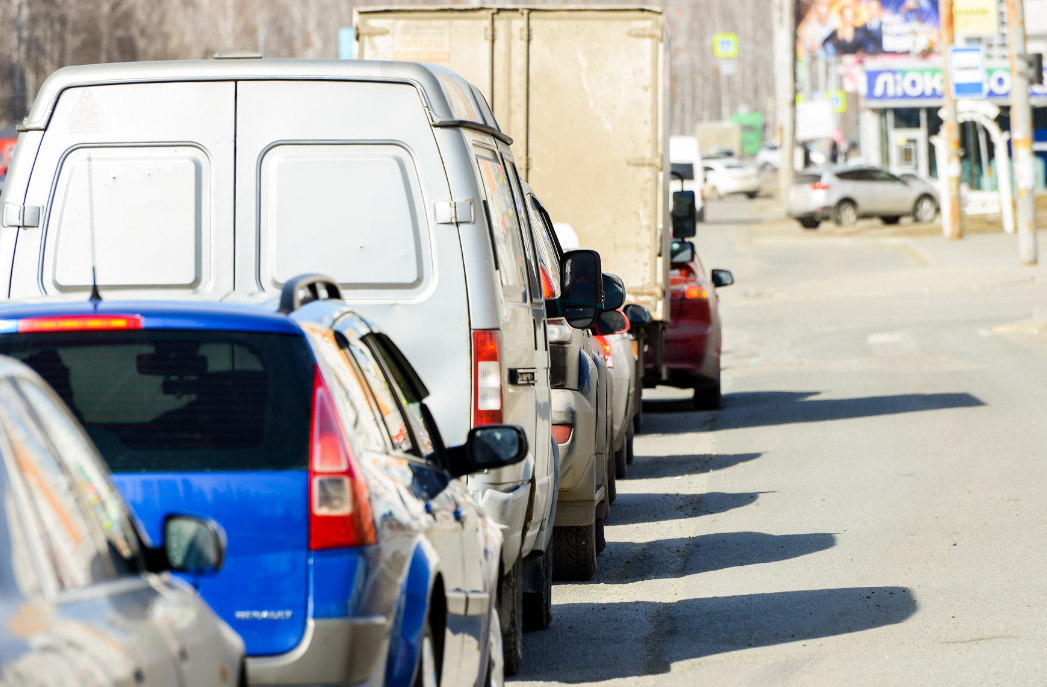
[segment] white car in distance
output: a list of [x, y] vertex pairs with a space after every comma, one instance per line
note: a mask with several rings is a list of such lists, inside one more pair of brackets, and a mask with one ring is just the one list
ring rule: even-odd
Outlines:
[[706, 196], [710, 198], [721, 198], [733, 194], [744, 194], [750, 198], [754, 198], [759, 194], [761, 187], [761, 182], [756, 168], [749, 164], [728, 158], [724, 159], [705, 160], [703, 164], [704, 168]]

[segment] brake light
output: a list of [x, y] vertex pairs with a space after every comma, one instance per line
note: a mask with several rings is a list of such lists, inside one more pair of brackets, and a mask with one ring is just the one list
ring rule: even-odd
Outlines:
[[361, 472], [349, 449], [332, 399], [318, 366], [315, 371], [310, 445], [309, 490], [310, 510], [309, 527], [310, 551], [360, 546], [376, 543], [376, 537], [368, 491]]
[[594, 338], [600, 346], [602, 350], [607, 363], [607, 367], [610, 369], [614, 367], [614, 363], [612, 353], [612, 349], [611, 345], [603, 335], [596, 335]]
[[573, 426], [569, 424], [552, 424], [552, 435], [557, 444], [566, 444], [570, 439], [573, 432]]
[[638, 359], [638, 343], [635, 339], [632, 342], [632, 352], [634, 359]]
[[827, 184], [822, 181], [819, 181], [811, 185], [811, 190], [827, 190], [831, 187]]
[[685, 289], [683, 297], [687, 300], [707, 299], [707, 293], [701, 285], [697, 283], [689, 283]]
[[22, 333], [30, 333], [62, 331], [107, 330], [142, 330], [142, 318], [138, 315], [79, 315], [76, 316], [27, 318], [18, 320], [17, 332]]
[[544, 265], [542, 265], [539, 270], [542, 286], [543, 294], [543, 298], [548, 299], [556, 298], [555, 290], [553, 286], [553, 282]]
[[502, 372], [500, 359], [501, 341], [501, 334], [499, 330], [473, 330], [474, 396], [473, 426], [501, 423], [503, 415], [502, 404]]

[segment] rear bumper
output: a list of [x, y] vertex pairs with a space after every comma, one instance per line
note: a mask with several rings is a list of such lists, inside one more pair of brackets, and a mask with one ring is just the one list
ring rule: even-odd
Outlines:
[[588, 398], [580, 392], [567, 389], [553, 389], [551, 394], [552, 406], [551, 418], [553, 424], [571, 424], [574, 428], [568, 442], [558, 445], [560, 453], [560, 479], [555, 521], [555, 526], [576, 525], [587, 525], [595, 521], [596, 505], [603, 495], [597, 493], [596, 464], [596, 410]]
[[281, 655], [246, 658], [248, 685], [336, 685], [346, 687], [360, 683], [384, 671], [384, 658], [388, 653], [388, 626], [383, 616], [367, 616], [352, 618], [309, 618], [302, 640], [294, 650]]

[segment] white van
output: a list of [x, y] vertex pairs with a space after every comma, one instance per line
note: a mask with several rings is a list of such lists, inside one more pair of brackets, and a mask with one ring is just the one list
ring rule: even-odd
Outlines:
[[549, 366], [545, 308], [525, 203], [509, 143], [479, 91], [451, 71], [416, 64], [351, 61], [264, 60], [241, 52], [226, 59], [72, 67], [58, 70], [44, 83], [22, 130], [2, 197], [4, 229], [0, 230], [0, 292], [11, 298], [45, 297], [88, 298], [95, 273], [100, 293], [153, 298], [245, 294], [275, 301], [288, 278], [315, 271], [335, 277], [352, 308], [378, 322], [397, 341], [432, 393], [429, 403], [448, 445], [464, 444], [470, 427], [495, 421], [521, 425], [532, 449], [525, 462], [468, 478], [485, 511], [504, 528], [503, 626], [507, 675], [520, 667], [522, 622], [541, 628], [550, 622], [550, 546], [558, 481], [556, 445], [551, 436]]
[[670, 136], [669, 151], [672, 173], [670, 186], [673, 191], [684, 190], [694, 192], [697, 215], [697, 221], [704, 221], [704, 197], [705, 176], [703, 160], [698, 140], [695, 136]]

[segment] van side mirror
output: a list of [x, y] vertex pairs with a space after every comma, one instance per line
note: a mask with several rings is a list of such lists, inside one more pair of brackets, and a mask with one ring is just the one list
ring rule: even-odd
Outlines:
[[212, 520], [182, 515], [170, 515], [165, 519], [163, 529], [163, 549], [166, 555], [168, 570], [193, 574], [213, 574], [218, 572], [223, 565], [226, 547], [226, 539], [224, 531], [217, 523]]
[[620, 309], [624, 304], [627, 297], [624, 281], [616, 275], [604, 273], [602, 278], [603, 284], [604, 300], [603, 309], [606, 311], [612, 311]]
[[722, 269], [713, 269], [711, 272], [711, 279], [715, 287], [724, 287], [732, 285], [734, 282], [733, 275], [730, 271]]
[[624, 315], [628, 318], [631, 327], [649, 324], [654, 320], [649, 310], [643, 306], [638, 304], [628, 304], [623, 310]]
[[453, 478], [489, 469], [495, 469], [518, 463], [526, 457], [528, 452], [528, 439], [523, 429], [515, 425], [491, 424], [474, 428], [470, 431], [465, 445], [448, 449], [448, 469]]
[[670, 246], [671, 264], [675, 264], [688, 263], [694, 260], [696, 252], [694, 244], [689, 241], [681, 240], [672, 240]]
[[586, 329], [593, 325], [604, 306], [602, 267], [599, 253], [592, 250], [576, 250], [565, 253], [561, 265], [561, 297], [558, 301], [562, 315], [573, 328]]
[[696, 235], [697, 213], [694, 191], [677, 191], [672, 194], [672, 208], [671, 213], [673, 234], [673, 238], [689, 238]]
[[620, 311], [616, 310], [609, 310], [602, 313], [595, 326], [595, 330], [597, 334], [605, 336], [623, 333], [628, 331], [629, 327], [629, 322], [625, 315]]

